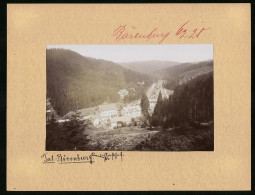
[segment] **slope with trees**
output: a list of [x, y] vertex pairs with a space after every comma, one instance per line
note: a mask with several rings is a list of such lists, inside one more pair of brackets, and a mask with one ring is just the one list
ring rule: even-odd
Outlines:
[[[70, 111], [98, 105], [104, 102], [116, 102], [120, 100], [118, 93], [119, 89], [133, 89], [130, 97], [126, 98], [126, 101], [132, 101], [140, 98], [144, 89], [151, 85], [152, 80], [149, 76], [126, 69], [115, 63], [109, 61], [101, 60], [85, 57], [73, 51], [62, 49], [47, 49], [46, 54], [47, 88], [47, 97], [51, 98], [51, 104], [60, 116], [62, 116]], [[144, 81], [143, 91], [141, 90], [141, 86], [136, 83]]]
[[86, 149], [86, 145], [88, 142], [87, 135], [85, 135], [85, 130], [87, 126], [87, 124], [77, 119], [79, 115], [77, 113], [71, 117], [69, 121], [61, 124], [55, 121], [54, 116], [46, 126], [46, 150], [49, 151], [67, 151], [84, 150]]
[[213, 119], [214, 121], [213, 92], [213, 73], [207, 73], [209, 74], [202, 75], [192, 80], [185, 84], [176, 86], [173, 95], [166, 100], [162, 100], [160, 94], [156, 105], [154, 113], [150, 119], [150, 125], [158, 127], [162, 130], [151, 139], [137, 145], [135, 150], [177, 150], [186, 151], [191, 150], [196, 151], [213, 150], [214, 146]]
[[214, 119], [213, 118], [213, 74], [209, 73], [198, 77], [198, 78], [194, 79], [187, 83], [182, 85], [178, 85], [174, 90], [174, 94], [166, 100], [162, 100], [161, 94], [159, 94], [158, 100], [154, 112], [153, 117], [158, 117], [165, 120], [161, 121], [161, 125], [165, 125], [166, 127], [170, 127], [176, 125], [178, 125], [186, 121], [197, 121], [202, 122]]

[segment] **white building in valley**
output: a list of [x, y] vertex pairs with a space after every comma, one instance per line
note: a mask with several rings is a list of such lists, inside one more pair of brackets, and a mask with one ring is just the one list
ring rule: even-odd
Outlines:
[[120, 100], [123, 102], [125, 96], [129, 94], [128, 90], [124, 89], [120, 90], [118, 93], [120, 96]]
[[138, 117], [142, 116], [140, 115], [142, 114], [140, 105], [129, 105], [131, 104], [124, 106], [122, 110], [121, 109], [121, 114], [124, 116], [129, 116], [133, 118]]
[[100, 116], [102, 120], [105, 120], [119, 116], [118, 115], [118, 108], [116, 104], [115, 103], [107, 104], [105, 103], [103, 104], [99, 106], [98, 105], [97, 111]]

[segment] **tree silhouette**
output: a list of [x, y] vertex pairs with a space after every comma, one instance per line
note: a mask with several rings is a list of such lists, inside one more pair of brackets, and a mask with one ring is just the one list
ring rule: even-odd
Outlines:
[[77, 113], [73, 115], [72, 116], [69, 121], [64, 122], [63, 124], [59, 124], [59, 123], [52, 119], [48, 125], [47, 123], [46, 130], [46, 150], [49, 151], [49, 150], [54, 151], [65, 151], [82, 150], [86, 150], [86, 145], [88, 141], [87, 136], [84, 131], [87, 127], [87, 123], [84, 123], [84, 121], [79, 120], [79, 114]]
[[142, 113], [145, 118], [147, 118], [149, 114], [148, 112], [149, 106], [149, 101], [146, 94], [144, 93], [143, 93], [141, 101], [141, 105]]
[[163, 102], [163, 100], [161, 92], [161, 90], [158, 96], [157, 102], [154, 110], [154, 114], [159, 116], [160, 115]]

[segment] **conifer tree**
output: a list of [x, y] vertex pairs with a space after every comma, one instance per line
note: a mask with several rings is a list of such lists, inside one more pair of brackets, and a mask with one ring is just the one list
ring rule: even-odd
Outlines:
[[145, 118], [147, 118], [149, 114], [148, 112], [149, 106], [149, 101], [146, 94], [144, 93], [143, 93], [141, 101], [141, 105], [142, 113]]
[[158, 96], [157, 103], [154, 110], [154, 114], [156, 115], [160, 115], [163, 102], [163, 100], [161, 92], [161, 90]]

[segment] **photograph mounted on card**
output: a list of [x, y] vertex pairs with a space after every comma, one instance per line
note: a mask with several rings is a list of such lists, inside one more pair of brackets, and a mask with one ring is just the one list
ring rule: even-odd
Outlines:
[[7, 190], [14, 191], [67, 191], [124, 191], [171, 190], [175, 191], [198, 190], [251, 190], [251, 31], [250, 4], [184, 4], [7, 4], [7, 11]]

